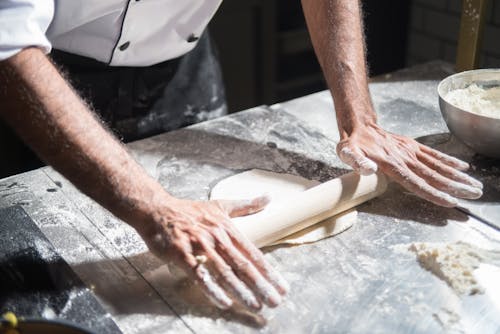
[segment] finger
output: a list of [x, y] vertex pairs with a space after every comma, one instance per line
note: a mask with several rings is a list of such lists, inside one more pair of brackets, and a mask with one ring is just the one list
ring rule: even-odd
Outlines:
[[436, 150], [422, 144], [420, 144], [420, 150], [425, 153], [447, 165], [461, 171], [464, 171], [469, 169], [469, 165], [468, 163], [456, 158]]
[[459, 182], [481, 189], [483, 188], [483, 184], [481, 182], [458, 170], [442, 163], [426, 153], [420, 151], [417, 155], [420, 161], [421, 161], [432, 169], [436, 171], [442, 175], [451, 179], [455, 181]]
[[258, 270], [272, 285], [281, 295], [285, 295], [290, 289], [289, 285], [285, 279], [270, 265], [268, 263], [261, 251], [240, 232], [232, 225], [227, 228], [232, 232], [229, 235], [233, 244], [240, 253], [247, 259], [249, 259]]
[[409, 165], [415, 174], [421, 177], [429, 184], [433, 187], [437, 189], [447, 193], [455, 197], [463, 198], [468, 199], [476, 199], [482, 196], [482, 192], [481, 189], [462, 183], [452, 180], [441, 175], [424, 164], [418, 161], [414, 161], [412, 165]]
[[199, 285], [207, 298], [216, 306], [221, 309], [229, 309], [233, 304], [232, 300], [214, 279], [212, 275], [205, 264], [200, 264], [192, 253], [186, 253], [180, 260], [178, 264], [183, 268], [189, 277]]
[[425, 180], [414, 173], [406, 166], [394, 165], [389, 165], [384, 165], [383, 172], [407, 189], [420, 197], [440, 206], [449, 207], [453, 207], [458, 204], [457, 200], [448, 194], [433, 187], [426, 183]]
[[206, 243], [201, 240], [200, 244], [204, 252], [207, 256], [209, 265], [213, 270], [216, 281], [228, 291], [234, 298], [247, 307], [253, 310], [260, 310], [262, 306], [254, 294], [241, 279], [237, 277], [233, 270], [215, 250]]
[[339, 158], [345, 163], [349, 165], [356, 171], [362, 175], [370, 175], [376, 172], [378, 168], [376, 163], [370, 159], [369, 159], [357, 149], [352, 149], [347, 146], [343, 146], [338, 152]]
[[281, 303], [281, 296], [274, 286], [261, 274], [250, 260], [245, 257], [232, 245], [222, 245], [221, 243], [217, 243], [216, 249], [224, 259], [232, 268], [234, 272], [253, 292], [263, 303], [270, 307], [275, 307]]
[[258, 212], [264, 209], [270, 201], [270, 197], [268, 195], [264, 195], [252, 199], [236, 200], [219, 200], [217, 201], [224, 211], [231, 217], [236, 217], [248, 215]]

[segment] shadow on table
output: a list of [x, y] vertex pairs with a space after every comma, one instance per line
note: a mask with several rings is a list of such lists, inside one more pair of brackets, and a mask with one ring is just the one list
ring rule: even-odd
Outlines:
[[369, 202], [359, 207], [358, 211], [382, 216], [391, 217], [396, 219], [413, 221], [427, 225], [440, 226], [446, 226], [448, 220], [452, 220], [460, 222], [465, 222], [469, 219], [467, 215], [453, 208], [446, 208], [435, 205], [420, 198], [415, 195], [408, 192], [403, 188], [395, 183], [391, 183], [384, 194]]
[[483, 196], [479, 199], [472, 201], [477, 204], [494, 202], [498, 203], [500, 200], [500, 159], [487, 157], [476, 153], [469, 148], [455, 137], [448, 133], [443, 134], [437, 134], [423, 137], [416, 139], [420, 142], [452, 156], [456, 157], [469, 163], [471, 167], [466, 173], [479, 180], [483, 183]]
[[[200, 288], [188, 279], [182, 271], [173, 265], [167, 265], [148, 252], [124, 258], [78, 264], [71, 267], [81, 276], [86, 276], [85, 280], [91, 287], [94, 294], [108, 306], [112, 308], [112, 313], [119, 318], [135, 315], [143, 315], [153, 319], [158, 316], [158, 326], [163, 322], [162, 317], [181, 318], [190, 327], [191, 317], [212, 319], [214, 323], [220, 319], [224, 319], [230, 322], [236, 322], [248, 326], [258, 328], [266, 325], [266, 320], [263, 315], [251, 312], [238, 305], [230, 310], [221, 310], [212, 305], [204, 295]], [[123, 279], [123, 270], [130, 270], [131, 264], [140, 275], [130, 275], [129, 279]], [[121, 279], [102, 279], [102, 277], [110, 278], [114, 274], [109, 272], [114, 270]], [[94, 278], [87, 276], [92, 273]], [[230, 325], [225, 325], [225, 328], [230, 328]]]
[[[332, 156], [335, 143], [320, 134], [299, 124], [286, 131], [290, 126], [289, 122], [297, 122], [284, 118], [283, 130], [278, 122], [272, 123], [272, 128], [261, 129], [261, 134], [241, 119], [237, 122], [232, 121], [233, 128], [226, 134], [227, 124], [222, 124], [220, 129], [187, 128], [154, 138], [144, 144], [136, 143], [133, 150], [150, 155], [162, 155], [150, 167], [164, 187], [173, 190], [175, 196], [196, 199], [205, 199], [214, 181], [246, 169], [257, 168], [294, 174], [323, 181], [349, 171], [332, 165], [337, 158]], [[221, 311], [210, 305], [199, 289], [177, 271], [171, 270], [147, 252], [126, 258], [79, 264], [72, 267], [88, 282], [93, 282], [93, 291], [120, 315], [146, 314], [170, 316], [180, 316], [189, 325], [191, 316], [239, 323], [249, 326], [260, 327], [266, 324], [263, 315], [250, 313], [241, 308], [228, 311]], [[437, 226], [445, 226], [448, 220], [467, 221], [467, 215], [453, 209], [440, 208], [406, 192], [393, 183], [384, 195], [361, 206], [359, 211]], [[130, 265], [138, 270], [127, 280], [123, 280], [123, 270], [130, 270]], [[109, 271], [116, 271], [117, 280], [103, 279], [98, 277], [111, 277]], [[298, 145], [303, 138], [311, 138], [302, 145]], [[294, 151], [295, 144], [299, 153]]]
[[[281, 129], [277, 124], [264, 129], [258, 135], [247, 129], [247, 125], [236, 122], [231, 123], [231, 127], [227, 125], [227, 120], [221, 123], [220, 129], [210, 129], [186, 128], [151, 139], [144, 148], [139, 142], [133, 148], [138, 157], [155, 155], [159, 156], [156, 163], [151, 163], [146, 167], [151, 175], [155, 175], [160, 183], [176, 197], [197, 200], [207, 200], [211, 188], [220, 180], [243, 171], [256, 168], [275, 172], [292, 174], [323, 182], [349, 172], [335, 155], [336, 143], [319, 132], [297, 123], [296, 119], [287, 115], [280, 118], [285, 124], [281, 124], [284, 128], [291, 127], [293, 131]], [[228, 131], [227, 135], [221, 131]]]
[[77, 291], [85, 287], [83, 284], [74, 274], [63, 260], [57, 256], [49, 260], [43, 259], [36, 249], [32, 248], [28, 248], [4, 258], [0, 256], [0, 312], [12, 311], [24, 316], [39, 316], [43, 313], [44, 309], [48, 307], [54, 312], [58, 314], [67, 303], [73, 290]]

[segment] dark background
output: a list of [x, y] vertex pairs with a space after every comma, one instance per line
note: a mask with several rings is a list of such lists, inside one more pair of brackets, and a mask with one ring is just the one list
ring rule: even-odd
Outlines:
[[[280, 0], [225, 0], [209, 26], [212, 36], [218, 48], [224, 75], [230, 111], [236, 111], [262, 104], [270, 104], [287, 100], [325, 89], [325, 84], [310, 41], [303, 15], [300, 1]], [[375, 76], [401, 68], [405, 66], [410, 5], [410, 0], [363, 0], [366, 42], [368, 51], [367, 56], [371, 76]]]

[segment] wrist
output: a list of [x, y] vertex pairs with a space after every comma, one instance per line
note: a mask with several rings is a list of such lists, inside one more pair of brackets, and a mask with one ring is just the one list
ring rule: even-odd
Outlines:
[[141, 191], [138, 191], [135, 196], [132, 197], [125, 201], [121, 211], [122, 214], [120, 218], [129, 224], [141, 234], [153, 229], [159, 224], [167, 222], [169, 216], [172, 216], [176, 204], [174, 204], [180, 200], [171, 195], [155, 180], [151, 178], [147, 183], [141, 186]]
[[369, 127], [376, 126], [377, 122], [377, 118], [376, 114], [371, 105], [370, 106], [348, 107], [336, 107], [337, 122], [341, 139], [344, 139], [348, 137], [354, 132], [364, 128]]
[[334, 103], [338, 126], [341, 136], [349, 136], [355, 129], [371, 125], [377, 123], [377, 117], [371, 99], [368, 87], [355, 80], [344, 82], [331, 89], [331, 93]]

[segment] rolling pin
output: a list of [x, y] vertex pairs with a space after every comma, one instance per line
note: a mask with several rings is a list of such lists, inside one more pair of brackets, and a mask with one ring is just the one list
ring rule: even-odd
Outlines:
[[286, 198], [280, 199], [281, 205], [275, 206], [269, 210], [264, 210], [256, 214], [231, 219], [237, 228], [259, 247], [268, 245], [287, 236], [354, 207], [383, 193], [387, 187], [387, 181], [384, 175], [380, 173], [364, 176], [358, 174], [353, 171], [340, 177], [331, 180]]

